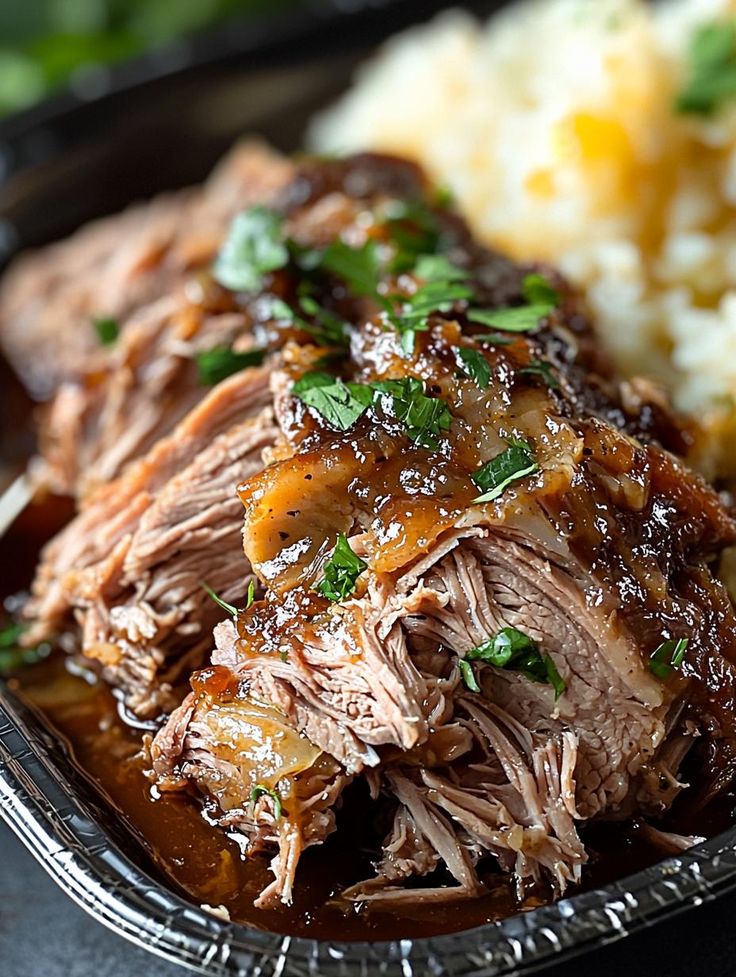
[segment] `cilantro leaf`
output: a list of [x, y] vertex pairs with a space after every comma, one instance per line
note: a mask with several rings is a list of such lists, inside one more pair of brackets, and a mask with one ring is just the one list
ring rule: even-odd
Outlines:
[[552, 307], [546, 303], [494, 309], [484, 309], [472, 308], [468, 310], [467, 317], [470, 321], [508, 332], [525, 332], [530, 331], [538, 327], [541, 319], [549, 315]]
[[660, 644], [650, 656], [649, 663], [649, 669], [657, 678], [666, 679], [682, 664], [690, 640], [684, 637], [679, 639], [670, 639]]
[[511, 337], [503, 336], [499, 334], [492, 333], [490, 334], [473, 334], [472, 339], [479, 342], [486, 343], [498, 346], [504, 346], [512, 344], [515, 341]]
[[535, 359], [530, 361], [529, 365], [519, 370], [518, 374], [541, 378], [546, 385], [551, 388], [556, 389], [560, 386], [559, 382], [552, 371], [552, 366], [548, 361]]
[[543, 275], [536, 273], [529, 273], [522, 281], [522, 294], [526, 302], [525, 305], [495, 309], [484, 309], [472, 308], [468, 310], [467, 316], [470, 321], [490, 326], [503, 331], [514, 332], [526, 332], [537, 328], [541, 320], [550, 314], [560, 301], [560, 295]]
[[261, 286], [264, 274], [285, 267], [289, 259], [289, 252], [283, 238], [283, 218], [275, 212], [266, 208], [257, 206], [242, 212], [233, 219], [227, 236], [216, 259], [213, 269], [213, 276], [218, 283], [233, 291], [255, 291]]
[[530, 636], [513, 627], [505, 627], [484, 643], [468, 651], [465, 656], [465, 662], [478, 660], [493, 666], [519, 672], [534, 681], [552, 685], [555, 693], [555, 701], [565, 691], [566, 685], [550, 656], [541, 653], [537, 644]]
[[53, 646], [48, 642], [43, 642], [34, 647], [24, 647], [20, 645], [21, 637], [27, 626], [20, 622], [14, 622], [0, 630], [0, 676], [10, 675], [21, 668], [35, 664], [50, 654]]
[[464, 684], [471, 691], [477, 693], [481, 691], [474, 674], [472, 667], [468, 661], [459, 657], [457, 660], [457, 666]]
[[372, 384], [373, 389], [377, 391], [382, 401], [388, 398], [387, 408], [404, 427], [408, 437], [414, 443], [431, 450], [438, 450], [440, 433], [449, 430], [452, 417], [448, 406], [444, 400], [426, 396], [423, 382], [413, 377], [408, 377], [397, 380], [379, 381]]
[[237, 618], [239, 611], [234, 605], [230, 604], [219, 597], [216, 593], [206, 582], [202, 581], [201, 584], [204, 589], [212, 600], [219, 606], [237, 620]]
[[301, 309], [316, 320], [317, 325], [301, 322], [302, 327], [317, 338], [323, 345], [334, 346], [343, 346], [347, 344], [349, 325], [344, 319], [320, 305], [310, 296], [301, 296], [300, 303]]
[[414, 270], [417, 277], [426, 281], [439, 281], [443, 282], [464, 281], [470, 277], [470, 273], [449, 261], [444, 255], [423, 254], [418, 257]]
[[274, 811], [274, 818], [278, 820], [282, 817], [283, 808], [281, 796], [275, 789], [268, 787], [260, 783], [256, 783], [253, 787], [250, 794], [250, 802], [254, 805], [262, 795], [266, 795], [272, 798]]
[[322, 254], [319, 263], [321, 268], [343, 279], [356, 295], [375, 296], [380, 270], [377, 246], [374, 241], [368, 240], [360, 248], [354, 248], [339, 240], [331, 243]]
[[340, 533], [331, 557], [325, 566], [323, 579], [315, 586], [315, 590], [330, 601], [335, 602], [346, 599], [354, 593], [357, 579], [367, 568], [367, 564], [353, 552], [345, 535]]
[[114, 344], [119, 336], [120, 328], [117, 319], [110, 317], [99, 317], [93, 319], [93, 325], [101, 344], [106, 346]]
[[216, 385], [231, 375], [245, 368], [262, 364], [266, 354], [264, 349], [253, 349], [241, 352], [236, 352], [227, 347], [215, 347], [209, 350], [201, 352], [196, 356], [199, 384], [207, 386]]
[[689, 49], [689, 76], [675, 101], [675, 109], [682, 114], [711, 115], [725, 99], [736, 97], [736, 19], [709, 22], [702, 25], [694, 32]]
[[456, 350], [456, 356], [461, 370], [470, 378], [474, 380], [479, 389], [485, 389], [489, 386], [492, 373], [490, 365], [484, 355], [479, 351], [471, 348], [461, 347]]
[[561, 298], [559, 293], [544, 276], [538, 273], [530, 273], [525, 276], [522, 283], [522, 293], [526, 301], [530, 306], [547, 304], [551, 308], [559, 304]]
[[418, 288], [412, 296], [402, 300], [399, 312], [387, 312], [387, 318], [400, 334], [402, 350], [408, 356], [414, 351], [416, 332], [428, 330], [428, 316], [433, 313], [448, 313], [456, 301], [472, 298], [472, 291], [468, 286], [456, 281], [437, 280], [428, 282]]
[[484, 493], [473, 501], [480, 503], [492, 501], [499, 497], [510, 484], [538, 471], [539, 467], [530, 444], [522, 439], [513, 438], [508, 441], [509, 447], [485, 464], [471, 476], [472, 480]]
[[394, 274], [413, 269], [420, 255], [433, 254], [438, 251], [442, 243], [440, 229], [436, 216], [422, 200], [391, 201], [385, 212], [386, 226], [389, 236], [396, 247], [396, 253], [389, 268]]
[[292, 393], [307, 406], [315, 410], [333, 427], [341, 431], [346, 431], [355, 423], [370, 405], [373, 395], [369, 386], [355, 383], [347, 383], [329, 374], [317, 370], [305, 374], [293, 384]]

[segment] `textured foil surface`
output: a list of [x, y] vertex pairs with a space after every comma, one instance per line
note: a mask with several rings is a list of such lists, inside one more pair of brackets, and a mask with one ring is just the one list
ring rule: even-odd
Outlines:
[[71, 760], [63, 744], [51, 733], [37, 714], [9, 691], [0, 685], [0, 814], [63, 891], [101, 923], [155, 954], [211, 977], [421, 977], [495, 977], [510, 974], [529, 974], [546, 964], [606, 943], [736, 887], [736, 827], [684, 853], [612, 885], [462, 933], [428, 939], [356, 943], [314, 941], [271, 934], [215, 918], [169, 890], [135, 864], [140, 845]]

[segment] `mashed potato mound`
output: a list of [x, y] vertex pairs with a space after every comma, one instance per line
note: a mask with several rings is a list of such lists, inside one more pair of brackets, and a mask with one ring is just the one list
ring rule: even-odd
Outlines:
[[587, 294], [603, 338], [624, 371], [652, 373], [666, 383], [680, 408], [695, 413], [710, 435], [700, 462], [708, 472], [736, 476], [736, 143], [736, 97], [722, 100], [711, 115], [681, 115], [674, 102], [689, 76], [691, 39], [703, 24], [736, 22], [736, 3], [725, 0], [664, 0], [652, 5], [638, 0], [528, 0], [511, 6], [482, 26], [467, 14], [454, 10], [392, 39], [360, 73], [353, 89], [334, 107], [313, 122], [310, 144], [324, 153], [376, 148], [415, 158], [452, 190], [477, 235], [517, 258], [543, 258], [558, 264]]

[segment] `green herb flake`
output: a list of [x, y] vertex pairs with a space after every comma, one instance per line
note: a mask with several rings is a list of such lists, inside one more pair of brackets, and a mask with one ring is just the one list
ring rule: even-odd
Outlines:
[[355, 294], [363, 296], [375, 296], [380, 272], [377, 244], [370, 239], [359, 248], [353, 248], [339, 240], [331, 243], [322, 254], [319, 262], [321, 268], [343, 279]]
[[19, 622], [13, 622], [0, 631], [0, 676], [9, 676], [21, 669], [35, 664], [47, 656], [51, 650], [51, 643], [43, 642], [37, 646], [31, 647], [22, 647], [19, 642], [26, 626]]
[[480, 351], [462, 346], [455, 351], [459, 367], [465, 375], [474, 381], [479, 389], [487, 389], [490, 383], [492, 374], [491, 368], [485, 356]]
[[547, 386], [553, 389], [558, 389], [560, 385], [553, 372], [552, 366], [548, 361], [535, 359], [530, 362], [529, 365], [519, 370], [517, 375], [523, 375], [535, 377], [539, 377]]
[[440, 248], [442, 243], [439, 225], [436, 216], [426, 203], [420, 200], [391, 201], [385, 210], [384, 215], [385, 225], [396, 252], [390, 264], [390, 270], [396, 274], [413, 269], [420, 255], [435, 254]]
[[269, 299], [268, 313], [273, 320], [292, 323], [298, 319], [293, 309], [283, 300], [275, 296]]
[[651, 655], [649, 661], [649, 669], [657, 678], [666, 679], [681, 665], [689, 644], [689, 639], [685, 638], [670, 639], [660, 644]]
[[501, 308], [492, 310], [472, 308], [467, 311], [467, 318], [472, 322], [508, 332], [527, 332], [536, 329], [542, 319], [549, 315], [552, 308], [549, 304], [538, 304]]
[[300, 298], [300, 306], [303, 312], [315, 319], [315, 325], [300, 320], [300, 326], [315, 337], [322, 345], [331, 346], [345, 346], [349, 338], [349, 324], [339, 316], [319, 304], [311, 296], [305, 295]]
[[399, 312], [387, 312], [387, 318], [400, 334], [402, 351], [408, 356], [414, 352], [416, 332], [428, 330], [428, 316], [434, 313], [448, 313], [457, 301], [465, 300], [472, 297], [472, 291], [468, 286], [457, 281], [433, 280], [419, 287], [413, 295], [401, 301]]
[[419, 278], [428, 282], [448, 282], [465, 281], [470, 277], [470, 273], [449, 261], [444, 255], [424, 254], [418, 257], [413, 273]]
[[338, 536], [336, 545], [331, 556], [324, 569], [324, 577], [313, 589], [332, 602], [345, 600], [355, 592], [357, 579], [367, 568], [367, 564], [354, 553], [345, 535], [341, 533]]
[[435, 191], [434, 200], [435, 205], [441, 209], [446, 209], [452, 207], [456, 201], [452, 189], [446, 185], [438, 185]]
[[222, 286], [233, 291], [252, 292], [260, 288], [266, 273], [285, 267], [289, 260], [289, 251], [283, 239], [283, 217], [272, 210], [258, 206], [242, 212], [234, 218], [213, 267], [213, 277]]
[[206, 386], [212, 386], [218, 384], [228, 377], [248, 367], [262, 365], [267, 351], [257, 348], [241, 352], [237, 352], [227, 347], [215, 347], [199, 353], [196, 357], [199, 383]]
[[367, 386], [355, 383], [346, 383], [330, 374], [319, 371], [313, 371], [305, 374], [293, 384], [292, 393], [303, 403], [314, 410], [334, 428], [341, 431], [346, 431], [353, 426], [370, 405], [373, 397], [371, 389]]
[[281, 818], [283, 811], [282, 800], [280, 794], [274, 789], [268, 787], [260, 783], [256, 783], [253, 787], [250, 794], [250, 801], [254, 806], [261, 796], [267, 795], [273, 799], [273, 808], [274, 818], [277, 820]]
[[422, 381], [412, 377], [406, 377], [401, 379], [375, 382], [371, 385], [378, 394], [380, 400], [404, 427], [407, 435], [412, 442], [430, 450], [438, 450], [441, 433], [449, 430], [452, 418], [449, 408], [444, 400], [427, 396]]
[[522, 439], [514, 438], [508, 440], [508, 448], [485, 464], [471, 476], [474, 483], [481, 489], [483, 494], [473, 500], [478, 504], [492, 501], [499, 497], [510, 484], [540, 470], [532, 446]]
[[474, 674], [471, 664], [465, 659], [458, 658], [457, 662], [457, 666], [461, 676], [462, 681], [469, 690], [475, 693], [479, 693], [481, 691]]
[[119, 337], [120, 329], [117, 319], [110, 317], [97, 317], [92, 320], [95, 331], [101, 344], [107, 346], [114, 344]]
[[255, 582], [251, 579], [248, 585], [246, 595], [245, 610], [248, 610], [254, 602], [255, 594]]
[[560, 304], [560, 294], [544, 276], [538, 273], [530, 273], [523, 278], [522, 287], [522, 293], [526, 301], [530, 306], [539, 305], [547, 305], [551, 308]]
[[480, 661], [493, 666], [519, 672], [532, 681], [551, 685], [554, 689], [556, 701], [563, 693], [567, 687], [550, 656], [541, 652], [536, 642], [528, 635], [514, 627], [505, 627], [484, 643], [468, 651], [465, 656], [466, 661]]
[[494, 333], [488, 334], [473, 334], [472, 339], [476, 341], [497, 346], [506, 346], [510, 345], [515, 341], [513, 338]]
[[701, 25], [692, 36], [688, 54], [689, 70], [688, 78], [675, 101], [675, 110], [682, 114], [710, 115], [726, 100], [736, 96], [736, 20], [732, 18], [727, 20], [715, 21]]
[[237, 608], [220, 598], [216, 593], [206, 582], [202, 581], [201, 585], [211, 599], [219, 606], [234, 618], [237, 619], [239, 612]]

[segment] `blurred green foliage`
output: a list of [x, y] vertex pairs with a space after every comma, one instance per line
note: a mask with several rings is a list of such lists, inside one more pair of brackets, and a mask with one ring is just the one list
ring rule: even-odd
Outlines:
[[0, 115], [26, 107], [68, 80], [75, 72], [87, 70], [90, 66], [114, 63], [236, 15], [268, 12], [294, 0], [0, 0]]

